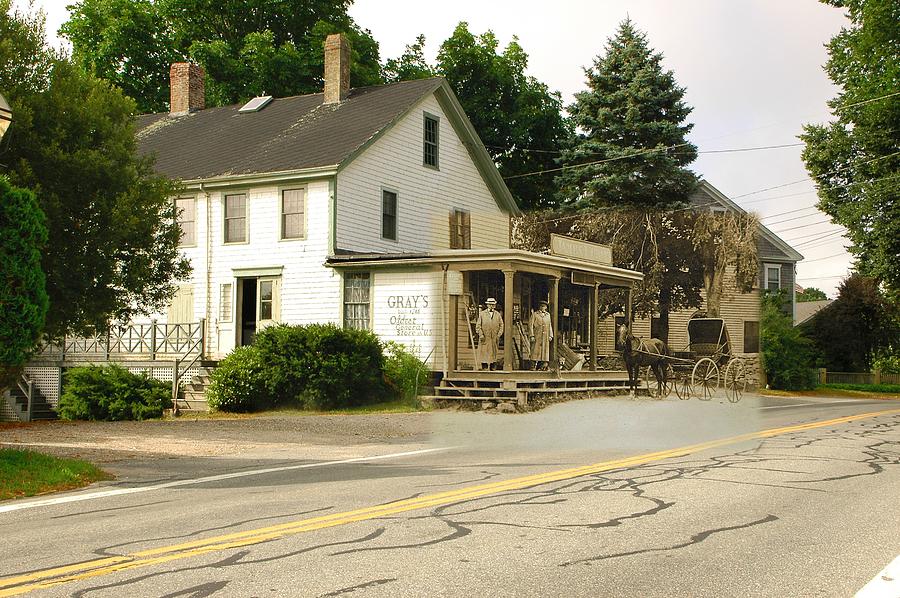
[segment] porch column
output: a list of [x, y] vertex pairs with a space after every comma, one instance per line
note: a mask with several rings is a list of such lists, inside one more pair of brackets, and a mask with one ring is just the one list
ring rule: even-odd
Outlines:
[[631, 315], [632, 313], [632, 288], [630, 285], [627, 290], [625, 311], [626, 325], [630, 332], [631, 331], [632, 319]]
[[589, 340], [590, 344], [589, 351], [589, 370], [597, 370], [597, 344], [598, 338], [597, 334], [598, 326], [598, 299], [599, 285], [595, 284], [590, 292], [589, 303], [590, 314], [589, 317]]
[[559, 306], [558, 301], [559, 277], [553, 275], [550, 279], [550, 301], [552, 308], [550, 311], [551, 317], [551, 322], [553, 337], [551, 344], [550, 356], [552, 365], [552, 369], [556, 376], [559, 377], [558, 340], [559, 336], [558, 319]]
[[515, 369], [514, 364], [513, 325], [513, 301], [514, 303], [513, 289], [515, 270], [503, 270], [504, 278], [504, 363], [503, 370], [513, 371]]
[[449, 307], [450, 315], [449, 320], [448, 343], [448, 351], [449, 371], [454, 373], [458, 368], [458, 341], [459, 309], [459, 295], [449, 295]]

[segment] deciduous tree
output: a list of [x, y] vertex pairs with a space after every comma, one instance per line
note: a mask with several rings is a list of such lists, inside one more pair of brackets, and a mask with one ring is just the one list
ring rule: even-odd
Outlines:
[[214, 106], [236, 103], [264, 93], [281, 97], [322, 91], [324, 66], [323, 43], [328, 34], [342, 32], [350, 39], [352, 51], [351, 86], [358, 87], [382, 82], [378, 46], [369, 32], [358, 27], [347, 13], [349, 0], [248, 0], [244, 2], [221, 2], [209, 0], [81, 0], [73, 5], [70, 18], [61, 31], [72, 43], [74, 61], [90, 73], [114, 83], [136, 100], [139, 112], [164, 111], [168, 106], [169, 88], [168, 73], [171, 62], [190, 58], [205, 67], [207, 78], [207, 105]]
[[[15, 116], [11, 131], [13, 140], [3, 157], [11, 183], [33, 190], [47, 218], [49, 240], [41, 258], [51, 307], [47, 317], [46, 330], [51, 336], [103, 326], [112, 318], [124, 319], [164, 308], [175, 291], [172, 281], [187, 276], [189, 265], [179, 254], [177, 246], [180, 234], [171, 197], [177, 192], [177, 185], [153, 173], [152, 160], [138, 157], [132, 116], [136, 106], [115, 87], [84, 72], [46, 48], [40, 15], [4, 12], [0, 16], [0, 35], [7, 31], [29, 32], [27, 36], [10, 37], [24, 43], [29, 52], [18, 50], [0, 53], [0, 86], [9, 99]], [[34, 73], [48, 65], [50, 70], [22, 82], [11, 77], [14, 72]]]
[[807, 302], [827, 300], [827, 295], [820, 289], [813, 287], [808, 287], [795, 295], [795, 300], [798, 302]]
[[806, 144], [803, 155], [807, 168], [817, 183], [819, 199], [818, 207], [847, 229], [852, 244], [849, 251], [856, 256], [856, 266], [859, 272], [884, 282], [896, 298], [900, 297], [900, 174], [900, 147], [897, 140], [900, 127], [900, 98], [897, 94], [900, 81], [900, 4], [894, 0], [827, 0], [826, 3], [844, 10], [851, 22], [828, 43], [829, 59], [825, 67], [828, 76], [841, 90], [829, 103], [834, 115], [830, 123], [823, 125], [807, 125], [801, 137]]

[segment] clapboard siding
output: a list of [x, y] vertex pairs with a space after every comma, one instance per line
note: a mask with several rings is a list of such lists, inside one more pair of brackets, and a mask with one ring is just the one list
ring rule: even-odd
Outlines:
[[[221, 356], [233, 349], [237, 316], [237, 289], [234, 268], [281, 268], [281, 321], [296, 324], [319, 322], [340, 322], [340, 274], [324, 266], [328, 253], [329, 227], [329, 180], [319, 180], [302, 183], [306, 188], [306, 238], [301, 240], [280, 241], [280, 189], [297, 185], [265, 186], [228, 190], [228, 194], [247, 193], [248, 243], [224, 244], [224, 192], [211, 192], [208, 197], [204, 193], [198, 194], [197, 217], [197, 246], [181, 249], [193, 266], [191, 278], [194, 290], [194, 319], [207, 317], [208, 326], [208, 347], [210, 355]], [[232, 283], [232, 316], [229, 323], [220, 319], [221, 285]], [[209, 278], [210, 300], [207, 305], [207, 221], [210, 226], [210, 272]]]
[[[337, 175], [337, 248], [345, 250], [363, 252], [416, 252], [450, 248], [448, 215], [453, 208], [468, 210], [471, 215], [471, 248], [509, 248], [509, 218], [499, 208], [463, 144], [434, 96], [430, 94]], [[439, 171], [423, 165], [423, 116], [426, 112], [439, 118]], [[398, 240], [381, 239], [381, 189], [387, 189], [398, 193]]]

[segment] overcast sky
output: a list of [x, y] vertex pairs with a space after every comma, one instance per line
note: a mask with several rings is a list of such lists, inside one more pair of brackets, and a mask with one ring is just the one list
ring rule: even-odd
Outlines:
[[[400, 55], [419, 33], [426, 35], [426, 57], [433, 63], [439, 45], [451, 34], [458, 21], [467, 21], [473, 34], [492, 29], [504, 47], [515, 34], [530, 58], [529, 73], [562, 94], [565, 104], [571, 103], [574, 93], [585, 88], [584, 67], [589, 66], [626, 15], [647, 34], [651, 46], [664, 54], [664, 64], [687, 91], [686, 100], [695, 109], [689, 118], [695, 124], [691, 138], [701, 152], [798, 143], [797, 137], [804, 123], [825, 122], [830, 116], [825, 102], [837, 93], [821, 69], [827, 58], [824, 44], [847, 23], [842, 11], [813, 0], [560, 0], [549, 2], [462, 0], [424, 3], [410, 0], [357, 0], [349, 11], [359, 25], [370, 30], [380, 45], [382, 60]], [[711, 184], [751, 212], [756, 212], [764, 223], [806, 257], [798, 266], [798, 284], [820, 288], [833, 298], [837, 284], [848, 271], [851, 262], [843, 247], [848, 243], [839, 233], [817, 241], [825, 233], [843, 230], [831, 224], [827, 216], [813, 208], [817, 198], [810, 180], [766, 191], [762, 190], [808, 178], [800, 157], [802, 146], [745, 152], [703, 153], [691, 167]], [[65, 6], [72, 0], [35, 0], [46, 12], [51, 37], [67, 18]]]

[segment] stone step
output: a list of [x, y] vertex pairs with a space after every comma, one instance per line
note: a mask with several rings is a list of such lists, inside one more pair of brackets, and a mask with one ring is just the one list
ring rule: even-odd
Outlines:
[[206, 402], [205, 398], [199, 399], [195, 397], [191, 398], [183, 398], [178, 400], [178, 406], [180, 411], [190, 411], [205, 412], [209, 411], [208, 403]]

